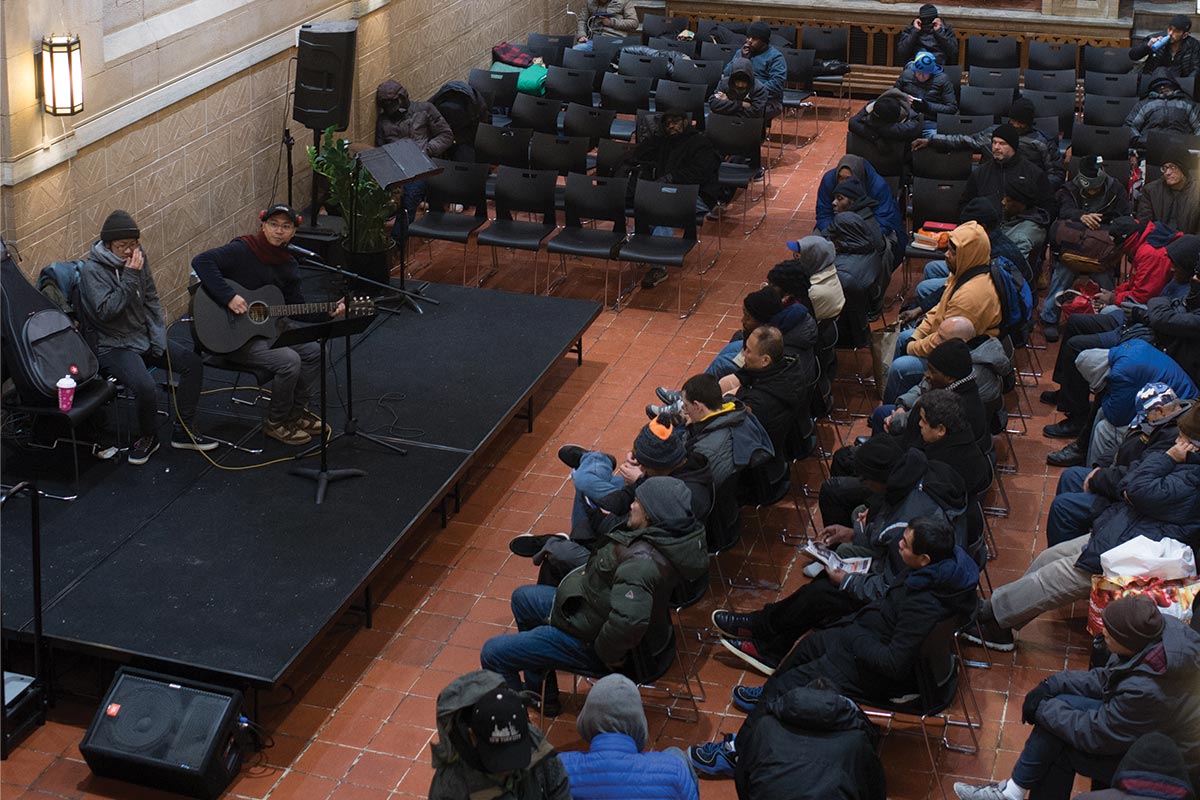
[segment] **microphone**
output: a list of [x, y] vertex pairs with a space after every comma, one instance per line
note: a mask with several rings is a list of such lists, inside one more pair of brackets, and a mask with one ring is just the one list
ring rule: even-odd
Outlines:
[[321, 256], [314, 252], [291, 243], [289, 243], [284, 246], [291, 253], [300, 257], [319, 261], [323, 260]]

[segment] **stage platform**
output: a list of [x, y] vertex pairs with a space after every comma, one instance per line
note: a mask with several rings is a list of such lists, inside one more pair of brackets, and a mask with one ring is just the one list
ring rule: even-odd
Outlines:
[[[408, 450], [405, 456], [360, 438], [341, 439], [329, 452], [330, 468], [362, 468], [368, 475], [331, 484], [324, 503], [316, 506], [314, 483], [288, 474], [293, 466], [316, 466], [318, 459], [291, 460], [294, 450], [267, 439], [263, 455], [214, 450], [221, 470], [196, 453], [162, 448], [144, 467], [108, 462], [89, 467], [79, 499], [69, 503], [42, 502], [45, 634], [53, 647], [93, 653], [178, 674], [196, 675], [232, 685], [267, 689], [279, 683], [315, 639], [350, 606], [361, 602], [372, 577], [414, 525], [452, 493], [474, 458], [514, 417], [532, 409], [531, 396], [555, 364], [573, 350], [601, 309], [598, 303], [431, 284], [426, 292], [442, 305], [423, 304], [425, 313], [382, 314], [352, 348], [355, 405], [362, 430], [391, 439]], [[0, 547], [4, 634], [32, 631], [28, 501], [17, 497], [5, 507]], [[207, 394], [199, 420], [206, 431], [260, 446], [264, 440], [253, 424], [258, 416], [229, 415], [228, 394]], [[340, 431], [345, 421], [344, 346], [335, 343], [331, 373], [329, 422]], [[287, 460], [256, 469], [231, 469], [282, 458]], [[6, 462], [6, 477], [17, 478], [20, 465]]]

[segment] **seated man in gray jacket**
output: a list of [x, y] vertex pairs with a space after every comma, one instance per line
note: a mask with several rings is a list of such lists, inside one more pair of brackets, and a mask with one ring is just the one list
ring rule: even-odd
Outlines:
[[170, 441], [173, 448], [207, 451], [216, 448], [218, 443], [200, 434], [194, 421], [204, 376], [200, 356], [189, 348], [168, 340], [161, 303], [148, 261], [139, 242], [140, 230], [128, 211], [115, 210], [104, 221], [99, 240], [93, 244], [80, 269], [79, 310], [86, 334], [94, 341], [101, 371], [115, 378], [133, 395], [137, 422], [136, 438], [128, 453], [129, 464], [143, 465], [160, 446], [157, 430], [157, 387], [149, 372], [151, 367], [172, 371], [179, 376], [177, 387], [169, 390], [170, 405], [175, 421]]

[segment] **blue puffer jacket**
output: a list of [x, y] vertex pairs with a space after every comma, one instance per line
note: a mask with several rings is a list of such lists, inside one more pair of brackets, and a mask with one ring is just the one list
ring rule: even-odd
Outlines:
[[907, 241], [907, 233], [898, 207], [889, 185], [870, 163], [859, 156], [848, 154], [841, 158], [835, 167], [824, 174], [818, 186], [816, 206], [816, 230], [825, 230], [831, 226], [835, 215], [832, 204], [834, 189], [837, 184], [837, 172], [844, 167], [849, 168], [853, 177], [857, 178], [867, 190], [869, 196], [876, 200], [874, 213], [885, 236], [889, 233], [896, 235], [896, 241]]
[[1075, 566], [1097, 575], [1101, 572], [1100, 555], [1139, 534], [1156, 541], [1166, 537], [1178, 540], [1193, 548], [1200, 546], [1200, 457], [1191, 453], [1183, 464], [1177, 464], [1164, 452], [1151, 452], [1134, 465], [1120, 482], [1118, 490], [1124, 501], [1115, 503], [1103, 511], [1094, 524], [1092, 535]]
[[1101, 405], [1106, 421], [1118, 427], [1128, 425], [1135, 415], [1136, 395], [1147, 383], [1162, 382], [1171, 387], [1180, 398], [1196, 398], [1200, 392], [1182, 367], [1170, 357], [1143, 339], [1131, 339], [1110, 349], [1109, 354], [1110, 371], [1106, 387], [1101, 398]]
[[634, 739], [623, 733], [601, 733], [592, 738], [590, 752], [560, 752], [559, 758], [568, 775], [572, 797], [576, 800], [698, 800], [699, 794], [696, 779], [681, 756], [663, 752], [649, 752], [639, 753]]

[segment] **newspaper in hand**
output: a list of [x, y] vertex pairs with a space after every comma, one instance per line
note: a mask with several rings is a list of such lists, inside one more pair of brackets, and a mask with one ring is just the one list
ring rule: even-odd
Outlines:
[[809, 541], [801, 551], [806, 553], [828, 568], [838, 570], [852, 574], [869, 572], [872, 562], [872, 557], [859, 557], [844, 559], [839, 556], [835, 552], [824, 545], [814, 541]]

